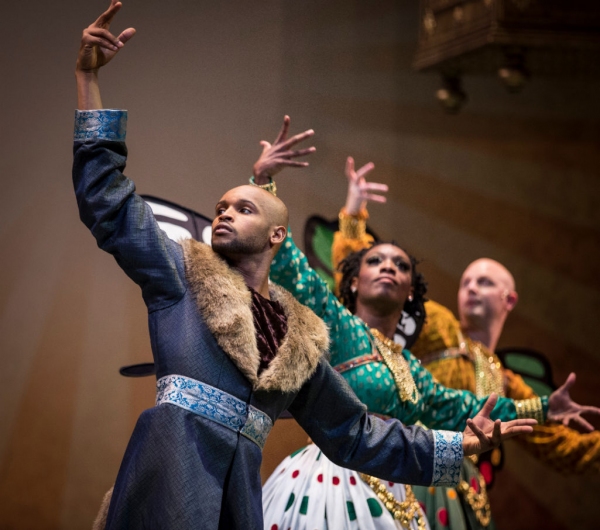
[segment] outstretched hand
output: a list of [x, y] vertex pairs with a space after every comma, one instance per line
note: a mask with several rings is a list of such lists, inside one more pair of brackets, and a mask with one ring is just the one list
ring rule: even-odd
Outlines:
[[272, 177], [286, 167], [307, 167], [309, 162], [302, 162], [291, 159], [307, 155], [316, 151], [315, 147], [311, 147], [298, 150], [291, 149], [296, 144], [314, 135], [314, 131], [312, 129], [305, 131], [290, 138], [287, 138], [290, 122], [290, 118], [286, 115], [284, 118], [284, 123], [278, 135], [272, 144], [264, 140], [259, 143], [264, 149], [259, 158], [253, 167], [253, 173], [256, 184], [267, 184]]
[[354, 160], [352, 157], [348, 157], [346, 162], [345, 173], [348, 180], [348, 190], [345, 208], [347, 214], [352, 215], [356, 215], [365, 207], [368, 200], [376, 202], [383, 203], [387, 200], [385, 196], [373, 193], [374, 192], [386, 193], [388, 190], [388, 186], [384, 184], [369, 182], [366, 181], [365, 176], [374, 169], [374, 165], [371, 161], [355, 171]]
[[587, 432], [593, 431], [595, 427], [582, 417], [582, 413], [588, 413], [600, 415], [600, 408], [589, 406], [583, 406], [576, 403], [570, 398], [569, 390], [574, 384], [576, 380], [575, 373], [571, 373], [568, 377], [563, 385], [550, 395], [549, 402], [548, 419], [553, 421], [560, 422], [567, 426], [572, 423], [578, 426]]
[[533, 419], [519, 419], [506, 422], [502, 422], [499, 420], [493, 421], [490, 416], [497, 402], [498, 397], [496, 393], [492, 393], [478, 414], [472, 419], [467, 419], [467, 427], [463, 434], [463, 449], [465, 456], [482, 453], [500, 445], [501, 442], [518, 435], [533, 432], [533, 427], [537, 422]]
[[125, 44], [129, 40], [135, 35], [135, 28], [129, 28], [122, 31], [117, 38], [109, 31], [110, 25], [115, 15], [122, 8], [122, 3], [116, 0], [112, 0], [109, 8], [93, 23], [83, 31], [82, 38], [77, 60], [76, 70], [80, 72], [90, 73], [95, 73], [112, 59]]

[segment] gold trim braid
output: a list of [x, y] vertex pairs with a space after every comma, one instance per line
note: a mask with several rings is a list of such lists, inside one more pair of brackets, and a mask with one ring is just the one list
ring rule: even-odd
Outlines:
[[402, 401], [408, 401], [415, 405], [419, 402], [420, 396], [413, 377], [408, 363], [402, 354], [402, 347], [383, 335], [381, 332], [374, 328], [370, 328], [375, 345], [381, 356], [384, 362], [391, 372], [395, 382], [399, 396]]
[[365, 474], [360, 473], [361, 478], [374, 492], [394, 518], [400, 523], [403, 528], [408, 530], [413, 519], [416, 519], [417, 525], [419, 530], [426, 530], [427, 528], [420, 505], [415, 496], [410, 485], [405, 485], [406, 495], [406, 500], [401, 502], [397, 501], [394, 496], [379, 479]]
[[348, 214], [344, 208], [341, 208], [339, 215], [339, 230], [347, 239], [360, 239], [366, 235], [366, 220], [369, 218], [366, 209], [361, 210], [358, 214], [354, 215]]
[[517, 413], [517, 418], [521, 419], [526, 418], [534, 418], [540, 425], [544, 423], [542, 402], [540, 397], [536, 397], [531, 399], [519, 400], [515, 400], [516, 411]]

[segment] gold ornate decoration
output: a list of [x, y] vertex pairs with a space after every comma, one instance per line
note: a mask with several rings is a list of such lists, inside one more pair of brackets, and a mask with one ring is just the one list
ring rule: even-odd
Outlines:
[[380, 480], [374, 477], [360, 473], [361, 479], [368, 484], [395, 519], [399, 522], [404, 529], [409, 529], [413, 519], [415, 519], [419, 530], [426, 530], [427, 528], [422, 510], [412, 490], [411, 486], [405, 484], [406, 497], [405, 501], [399, 502]]
[[469, 340], [469, 344], [461, 343], [461, 347], [466, 347], [474, 363], [476, 388], [475, 393], [479, 398], [487, 396], [494, 392], [500, 396], [504, 396], [504, 382], [502, 372], [502, 365], [491, 353], [485, 354], [482, 349], [479, 343]]
[[542, 402], [540, 397], [536, 397], [531, 399], [519, 400], [515, 400], [516, 411], [517, 413], [517, 418], [521, 419], [524, 418], [532, 418], [536, 420], [540, 425], [544, 423], [543, 410]]
[[351, 239], [359, 239], [365, 236], [366, 232], [366, 221], [368, 218], [368, 214], [365, 208], [358, 213], [359, 214], [353, 215], [346, 212], [345, 208], [341, 208], [339, 215], [339, 229], [346, 238]]
[[277, 189], [275, 181], [270, 176], [269, 179], [269, 183], [265, 184], [256, 184], [254, 176], [251, 176], [249, 181], [251, 185], [255, 186], [269, 192], [270, 193], [275, 196], [277, 196]]
[[371, 328], [373, 339], [376, 347], [382, 357], [384, 362], [391, 372], [393, 376], [401, 401], [408, 401], [416, 406], [419, 400], [419, 393], [411, 373], [410, 368], [408, 363], [402, 354], [402, 347], [390, 339], [386, 337], [377, 329]]
[[457, 490], [463, 497], [472, 509], [478, 522], [484, 527], [486, 527], [490, 524], [491, 518], [491, 511], [486, 488], [485, 480], [479, 472], [478, 475], [479, 493], [465, 481], [461, 480], [457, 486]]

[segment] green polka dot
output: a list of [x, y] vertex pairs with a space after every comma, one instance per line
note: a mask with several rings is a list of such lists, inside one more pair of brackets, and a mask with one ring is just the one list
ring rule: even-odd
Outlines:
[[301, 505], [299, 511], [300, 514], [305, 515], [307, 514], [308, 508], [309, 497], [308, 496], [304, 496], [302, 500]]
[[383, 511], [379, 502], [374, 498], [370, 498], [366, 500], [372, 517], [379, 517], [382, 515]]
[[346, 503], [347, 505], [347, 509], [350, 521], [354, 521], [357, 518], [355, 509], [354, 505], [351, 501], [347, 501]]
[[287, 503], [284, 511], [286, 511], [293, 505], [295, 498], [295, 497], [294, 493], [291, 493]]

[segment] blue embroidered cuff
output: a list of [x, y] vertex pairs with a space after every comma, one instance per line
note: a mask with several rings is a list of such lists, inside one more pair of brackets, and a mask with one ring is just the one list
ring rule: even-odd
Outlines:
[[459, 432], [433, 430], [434, 438], [434, 467], [432, 481], [432, 486], [453, 486], [459, 483], [461, 466], [464, 455], [462, 443], [463, 441], [463, 434]]
[[76, 110], [75, 114], [74, 137], [75, 141], [97, 140], [95, 139], [108, 140], [125, 141], [126, 133], [127, 111], [123, 110], [102, 109], [98, 110]]

